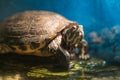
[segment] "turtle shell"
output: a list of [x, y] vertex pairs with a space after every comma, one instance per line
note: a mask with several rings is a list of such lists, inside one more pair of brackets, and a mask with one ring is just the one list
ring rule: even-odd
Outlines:
[[[1, 40], [0, 38], [0, 43], [3, 43], [9, 46], [9, 47], [14, 46], [14, 48], [22, 46], [21, 47], [23, 51], [26, 47], [24, 45], [28, 46], [29, 47], [33, 47], [31, 48], [29, 48], [29, 52], [30, 50], [31, 49], [37, 49], [39, 46], [39, 48], [44, 46], [45, 42], [45, 39], [51, 39], [67, 25], [72, 21], [70, 21], [68, 20], [62, 16], [58, 14], [52, 12], [44, 11], [24, 11], [26, 12], [22, 12], [15, 14], [10, 17], [6, 19], [1, 23], [0, 24], [0, 34]], [[16, 50], [19, 51], [19, 50], [20, 49]], [[12, 48], [13, 50], [13, 47]]]

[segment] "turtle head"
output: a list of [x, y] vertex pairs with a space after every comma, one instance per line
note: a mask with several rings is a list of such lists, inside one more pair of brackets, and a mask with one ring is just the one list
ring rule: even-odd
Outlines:
[[63, 29], [62, 35], [63, 41], [65, 45], [63, 46], [71, 53], [72, 52], [74, 48], [78, 46], [80, 42], [84, 39], [84, 35], [83, 26], [82, 25], [78, 25], [75, 21], [74, 23], [69, 23], [69, 26], [68, 24], [64, 30]]
[[84, 35], [83, 26], [81, 25], [76, 24], [78, 23], [71, 23], [66, 27], [68, 28], [64, 29], [64, 31], [62, 33], [63, 41], [65, 42], [66, 46], [73, 47], [77, 47], [77, 46], [84, 37]]

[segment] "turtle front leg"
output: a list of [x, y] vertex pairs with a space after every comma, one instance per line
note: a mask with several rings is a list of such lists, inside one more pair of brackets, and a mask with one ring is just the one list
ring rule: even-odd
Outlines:
[[85, 59], [85, 60], [90, 58], [90, 55], [88, 53], [88, 44], [86, 40], [82, 40], [82, 42], [81, 40], [78, 46], [79, 51], [78, 56], [80, 59]]
[[12, 52], [11, 48], [9, 48], [9, 46], [5, 44], [0, 44], [0, 54], [8, 53]]
[[69, 67], [70, 63], [69, 65], [70, 61], [70, 55], [68, 51], [64, 49], [60, 46], [58, 47], [60, 48], [58, 48], [56, 56], [59, 61], [60, 65], [59, 64], [60, 69], [65, 70], [69, 70]]

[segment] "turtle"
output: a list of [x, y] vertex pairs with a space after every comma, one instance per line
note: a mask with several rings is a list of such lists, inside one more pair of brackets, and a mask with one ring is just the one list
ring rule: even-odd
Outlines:
[[37, 11], [33, 10], [31, 11], [25, 11], [16, 13], [7, 18], [0, 23], [0, 52], [1, 54], [8, 53], [14, 53], [22, 55], [32, 55], [44, 57], [48, 57], [53, 56], [57, 58], [61, 67], [62, 68], [67, 70], [69, 69], [70, 61], [70, 56], [71, 54], [75, 54], [76, 56], [76, 52], [74, 50], [74, 48], [76, 48], [80, 49], [79, 54], [77, 54], [77, 56], [82, 55], [83, 58], [87, 53], [86, 52], [86, 43], [87, 43], [84, 38], [84, 31], [82, 25], [78, 25], [78, 23], [73, 21], [69, 20], [63, 16], [57, 13], [49, 11]]

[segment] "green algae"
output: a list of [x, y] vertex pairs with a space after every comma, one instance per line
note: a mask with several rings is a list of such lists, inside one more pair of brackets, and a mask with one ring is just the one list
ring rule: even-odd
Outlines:
[[55, 77], [62, 77], [67, 76], [71, 74], [73, 74], [73, 72], [66, 72], [68, 71], [64, 72], [54, 72], [47, 70], [49, 69], [43, 68], [39, 68], [41, 69], [34, 69], [27, 73], [27, 77], [28, 76], [36, 77], [39, 78], [37, 77], [42, 78], [46, 77], [44, 78]]
[[50, 69], [44, 68], [35, 68], [29, 71], [27, 74], [28, 77], [31, 77], [44, 78], [59, 77], [68, 77], [69, 76], [70, 77], [71, 76], [75, 78], [79, 78], [86, 79], [91, 78], [91, 76], [85, 74], [86, 72], [90, 72], [94, 73], [95, 72], [99, 72], [103, 70], [104, 67], [105, 69], [105, 61], [104, 61], [100, 59], [92, 58], [92, 59], [85, 61], [86, 60], [76, 61], [71, 61], [72, 65], [74, 62], [74, 66], [68, 71], [61, 71], [63, 72], [59, 71], [61, 72], [57, 71], [57, 72], [49, 70]]

